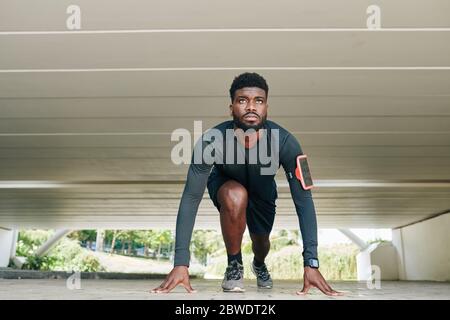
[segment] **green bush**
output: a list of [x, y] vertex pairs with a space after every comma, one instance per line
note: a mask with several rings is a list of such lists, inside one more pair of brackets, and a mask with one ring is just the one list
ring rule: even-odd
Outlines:
[[348, 245], [344, 244], [329, 247], [320, 248], [323, 249], [319, 251], [320, 268], [321, 272], [326, 279], [335, 280], [356, 280], [357, 275], [356, 256], [360, 250], [356, 246], [352, 244]]
[[26, 262], [23, 266], [22, 269], [29, 270], [41, 270], [43, 271], [52, 270], [52, 266], [55, 264], [56, 260], [54, 257], [45, 256], [39, 257], [35, 255], [31, 255], [27, 257]]
[[26, 230], [20, 232], [17, 246], [16, 255], [26, 257], [26, 262], [22, 269], [37, 270], [66, 271], [96, 272], [104, 270], [97, 258], [80, 246], [78, 241], [66, 238], [61, 239], [45, 256], [37, 257], [34, 253], [39, 246], [43, 244], [53, 233], [52, 231], [38, 230]]
[[[326, 280], [352, 280], [356, 279], [356, 256], [358, 249], [352, 245], [338, 245], [336, 246], [319, 248], [320, 271]], [[303, 259], [301, 255], [302, 247], [295, 245], [289, 245], [281, 248], [277, 251], [271, 249], [266, 260], [267, 266], [271, 274], [274, 279], [285, 279], [294, 280], [303, 278]], [[227, 265], [227, 259], [226, 255], [215, 256], [206, 269], [206, 273], [218, 277], [223, 276]], [[242, 250], [243, 254], [244, 274], [244, 279], [254, 279], [255, 277], [251, 271], [251, 263], [254, 255], [250, 252]], [[279, 244], [286, 240], [279, 240]], [[247, 242], [243, 247], [250, 245]]]

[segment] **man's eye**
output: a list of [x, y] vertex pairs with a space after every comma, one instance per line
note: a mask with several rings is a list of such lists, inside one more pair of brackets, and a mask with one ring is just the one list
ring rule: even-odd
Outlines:
[[241, 99], [240, 98], [239, 103], [243, 104], [241, 103], [245, 103], [245, 99]]
[[257, 100], [258, 101], [256, 102], [260, 104], [264, 102], [261, 100]]

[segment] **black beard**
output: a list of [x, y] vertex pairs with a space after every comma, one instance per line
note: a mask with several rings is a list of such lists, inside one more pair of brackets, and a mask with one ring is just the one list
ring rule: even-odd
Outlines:
[[234, 124], [236, 127], [241, 129], [245, 131], [244, 132], [249, 129], [253, 129], [253, 130], [257, 131], [262, 128], [263, 128], [266, 120], [266, 117], [261, 118], [261, 122], [259, 124], [253, 125], [248, 125], [240, 121], [239, 117], [238, 117], [233, 114], [233, 120]]

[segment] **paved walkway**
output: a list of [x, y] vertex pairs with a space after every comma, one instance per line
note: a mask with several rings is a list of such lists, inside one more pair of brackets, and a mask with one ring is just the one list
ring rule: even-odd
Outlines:
[[162, 280], [81, 280], [81, 289], [69, 290], [66, 285], [66, 280], [60, 279], [46, 279], [18, 280], [0, 279], [0, 300], [9, 299], [87, 299], [91, 300], [100, 299], [172, 299], [177, 300], [184, 299], [188, 300], [193, 299], [224, 299], [231, 300], [254, 299], [258, 300], [273, 299], [289, 300], [294, 299], [384, 299], [443, 299], [450, 300], [450, 283], [430, 282], [389, 281], [381, 282], [381, 289], [368, 289], [365, 282], [337, 282], [331, 283], [332, 287], [338, 290], [346, 292], [344, 297], [328, 297], [313, 289], [310, 295], [303, 297], [295, 294], [296, 290], [300, 289], [300, 282], [288, 281], [274, 281], [274, 289], [268, 290], [258, 290], [254, 281], [246, 281], [246, 293], [223, 293], [220, 287], [221, 280], [212, 280], [192, 279], [192, 285], [198, 292], [194, 294], [187, 294], [182, 286], [177, 288], [169, 294], [150, 294], [149, 290], [159, 285]]

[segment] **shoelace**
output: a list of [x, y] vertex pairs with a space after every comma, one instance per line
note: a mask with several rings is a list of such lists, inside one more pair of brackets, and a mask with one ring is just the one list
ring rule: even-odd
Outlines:
[[232, 263], [227, 267], [226, 272], [226, 276], [227, 280], [239, 280], [242, 276], [242, 271], [240, 266], [236, 263]]
[[256, 272], [258, 277], [262, 279], [264, 281], [266, 281], [270, 279], [270, 275], [267, 269], [265, 264], [260, 267], [256, 267], [256, 265], [254, 268]]

